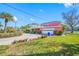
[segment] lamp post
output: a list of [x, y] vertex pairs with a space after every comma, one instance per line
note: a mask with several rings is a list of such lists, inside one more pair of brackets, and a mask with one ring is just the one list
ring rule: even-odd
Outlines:
[[17, 19], [14, 15], [12, 18], [13, 23], [14, 21], [15, 23], [15, 30], [16, 28], [16, 23]]

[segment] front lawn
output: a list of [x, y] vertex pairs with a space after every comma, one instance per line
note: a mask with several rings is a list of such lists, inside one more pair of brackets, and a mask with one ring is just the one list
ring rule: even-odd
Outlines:
[[28, 42], [24, 41], [26, 42], [21, 42], [14, 44], [13, 44], [9, 46], [4, 46], [7, 48], [5, 48], [2, 46], [0, 46], [1, 49], [0, 50], [1, 54], [0, 52], [0, 55], [26, 55], [24, 56], [28, 55], [30, 56], [33, 55], [41, 56], [39, 55], [44, 56], [44, 55], [47, 56], [45, 55], [49, 56], [48, 55], [52, 56], [50, 55], [55, 56], [59, 56], [63, 55], [61, 56], [65, 55], [63, 56], [67, 55], [70, 56], [75, 55], [79, 55], [79, 35], [77, 34], [69, 34], [71, 35], [61, 36], [54, 36], [45, 38], [41, 38], [36, 40], [33, 40]]

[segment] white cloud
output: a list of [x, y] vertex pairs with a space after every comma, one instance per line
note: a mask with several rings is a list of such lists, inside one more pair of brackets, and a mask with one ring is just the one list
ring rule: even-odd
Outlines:
[[34, 21], [36, 19], [30, 18], [31, 21]]
[[73, 5], [73, 3], [64, 3], [64, 5], [66, 8], [74, 6]]

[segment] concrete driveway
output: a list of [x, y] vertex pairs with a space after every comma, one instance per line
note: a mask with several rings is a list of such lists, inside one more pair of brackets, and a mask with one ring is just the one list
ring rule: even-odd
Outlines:
[[42, 36], [43, 35], [35, 34], [22, 34], [24, 35], [14, 37], [6, 38], [0, 38], [0, 45], [9, 45], [13, 43], [14, 41], [25, 40], [27, 39], [28, 40], [37, 38]]

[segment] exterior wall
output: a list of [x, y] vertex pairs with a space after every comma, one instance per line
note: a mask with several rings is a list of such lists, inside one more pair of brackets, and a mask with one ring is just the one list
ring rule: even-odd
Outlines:
[[48, 28], [44, 27], [46, 28], [42, 28], [41, 32], [42, 30], [42, 34], [48, 34], [49, 33], [53, 35], [54, 33], [55, 27], [46, 27]]
[[54, 33], [54, 31], [46, 31], [48, 30], [44, 31], [46, 30], [42, 31], [42, 35], [43, 34], [47, 35], [49, 33], [53, 35]]

